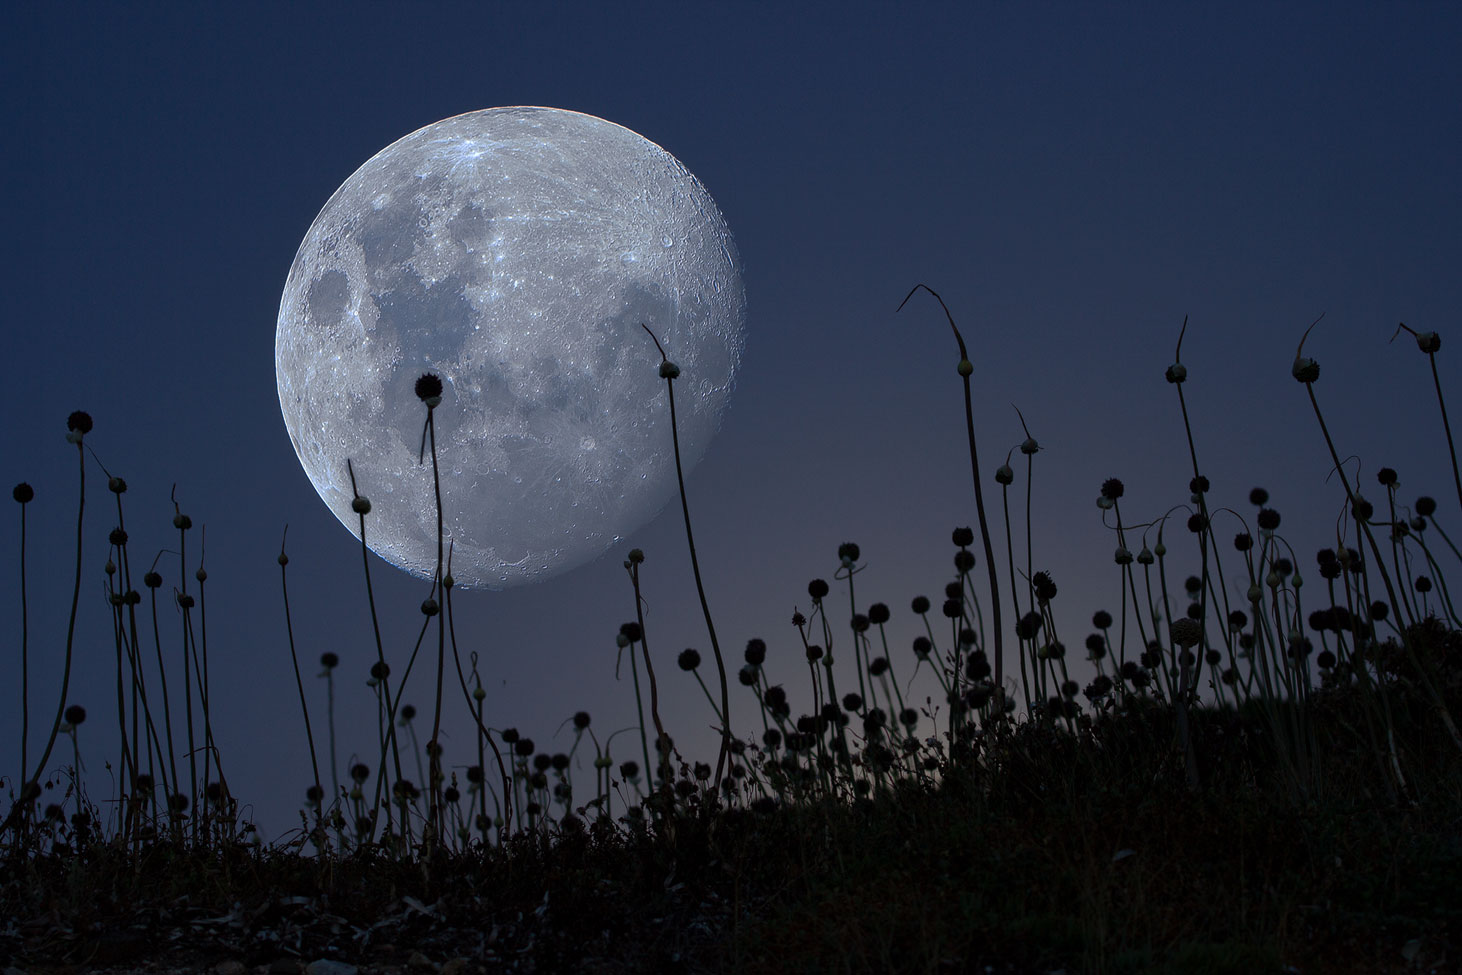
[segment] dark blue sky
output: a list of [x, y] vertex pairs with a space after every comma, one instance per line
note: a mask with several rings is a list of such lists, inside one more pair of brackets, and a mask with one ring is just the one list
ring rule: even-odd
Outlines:
[[[888, 601], [901, 674], [912, 672], [910, 597], [939, 594], [951, 573], [949, 529], [975, 522], [954, 343], [932, 299], [893, 311], [916, 281], [942, 291], [972, 348], [977, 428], [986, 478], [1023, 436], [1013, 402], [1042, 446], [1034, 477], [1034, 562], [1055, 574], [1064, 642], [1079, 648], [1092, 610], [1116, 607], [1115, 541], [1093, 503], [1104, 477], [1125, 479], [1124, 515], [1144, 522], [1187, 500], [1188, 456], [1173, 389], [1162, 378], [1185, 313], [1189, 408], [1213, 503], [1249, 515], [1248, 488], [1266, 484], [1304, 567], [1332, 537], [1342, 498], [1303, 391], [1288, 375], [1299, 333], [1325, 311], [1307, 349], [1325, 369], [1317, 388], [1343, 455], [1400, 470], [1404, 499], [1431, 492], [1456, 519], [1426, 363], [1410, 341], [1386, 344], [1398, 321], [1444, 333], [1443, 383], [1452, 382], [1450, 326], [1461, 303], [1462, 14], [1449, 4], [838, 4], [10, 5], [0, 26], [4, 186], [5, 476], [36, 486], [30, 511], [32, 723], [50, 725], [69, 604], [75, 505], [75, 451], [63, 441], [65, 415], [86, 408], [97, 421], [87, 443], [126, 481], [133, 557], [172, 545], [170, 487], [207, 538], [209, 621], [218, 731], [233, 786], [277, 837], [310, 776], [285, 643], [276, 554], [287, 521], [296, 639], [308, 659], [339, 652], [343, 758], [373, 738], [364, 671], [373, 656], [357, 549], [302, 475], [279, 415], [273, 369], [275, 318], [286, 273], [305, 230], [333, 190], [380, 147], [442, 117], [497, 105], [540, 104], [595, 114], [641, 133], [681, 159], [715, 197], [740, 245], [750, 311], [744, 368], [721, 434], [688, 483], [710, 603], [732, 660], [751, 635], [770, 641], [769, 671], [802, 698], [806, 671], [789, 618], [812, 577], [832, 577], [840, 541], [861, 544], [860, 601]], [[613, 681], [615, 631], [634, 609], [618, 551], [539, 587], [459, 600], [458, 638], [491, 670], [490, 724], [519, 726], [545, 746], [564, 717], [585, 707], [602, 733], [631, 723], [633, 690]], [[701, 692], [671, 661], [687, 645], [710, 654], [674, 507], [625, 543], [643, 548], [652, 645], [661, 659], [668, 729], [685, 743], [713, 741]], [[69, 697], [93, 711], [83, 752], [103, 796], [114, 673], [102, 582], [111, 499], [95, 466], [89, 473], [79, 665]], [[18, 758], [18, 511], [0, 521], [6, 599], [0, 770], [13, 776]], [[377, 595], [387, 610], [388, 657], [403, 661], [416, 628], [423, 585], [377, 562]], [[466, 762], [466, 724], [451, 721], [447, 763]], [[159, 563], [168, 587], [177, 581], [176, 555]], [[846, 592], [834, 588], [832, 619], [845, 617]]]

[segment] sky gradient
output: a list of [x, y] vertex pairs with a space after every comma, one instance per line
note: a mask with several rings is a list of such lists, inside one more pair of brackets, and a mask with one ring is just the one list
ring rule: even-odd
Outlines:
[[[1398, 322], [1443, 334], [1442, 384], [1455, 390], [1453, 322], [1461, 301], [1462, 14], [1455, 5], [703, 4], [150, 5], [52, 4], [7, 7], [0, 30], [1, 167], [9, 196], [0, 253], [5, 296], [4, 475], [36, 488], [27, 516], [32, 763], [54, 714], [74, 569], [77, 453], [64, 439], [66, 414], [84, 408], [96, 419], [87, 443], [130, 487], [125, 499], [134, 560], [176, 546], [170, 491], [207, 537], [208, 619], [216, 730], [232, 788], [271, 840], [291, 828], [309, 775], [275, 560], [287, 522], [293, 628], [319, 737], [326, 693], [315, 660], [336, 651], [341, 765], [372, 742], [374, 705], [362, 682], [374, 654], [357, 544], [327, 510], [300, 469], [280, 416], [274, 377], [275, 322], [284, 280], [302, 236], [329, 195], [374, 152], [446, 116], [499, 105], [550, 105], [608, 118], [663, 146], [699, 177], [723, 212], [740, 249], [749, 310], [745, 359], [722, 431], [687, 483], [707, 596], [733, 673], [748, 637], [769, 641], [768, 672], [804, 703], [806, 670], [790, 614], [808, 609], [807, 581], [834, 576], [840, 542], [860, 544], [859, 602], [887, 601], [898, 673], [912, 673], [913, 595], [939, 596], [952, 574], [950, 529], [976, 523], [955, 345], [936, 302], [922, 294], [894, 313], [916, 282], [941, 292], [971, 348], [977, 438], [991, 519], [1000, 519], [993, 471], [1025, 436], [1013, 404], [1041, 445], [1031, 486], [1034, 566], [1054, 574], [1063, 641], [1079, 649], [1094, 609], [1118, 607], [1113, 535], [1093, 502], [1105, 477], [1125, 480], [1124, 517], [1145, 522], [1187, 502], [1190, 465], [1174, 389], [1162, 379], [1186, 314], [1187, 403], [1211, 504], [1250, 517], [1249, 488], [1267, 486], [1304, 572], [1333, 537], [1343, 497], [1303, 389], [1288, 374], [1300, 333], [1324, 312], [1305, 349], [1323, 366], [1317, 390], [1342, 456], [1355, 455], [1372, 496], [1378, 466], [1400, 471], [1402, 500], [1432, 493], [1455, 524], [1456, 500], [1427, 364], [1410, 339], [1387, 345]], [[714, 757], [711, 711], [673, 656], [686, 646], [710, 653], [676, 505], [601, 559], [542, 585], [456, 600], [459, 645], [480, 655], [493, 727], [516, 726], [553, 751], [568, 746], [563, 720], [585, 708], [601, 737], [635, 720], [629, 675], [616, 684], [614, 633], [635, 611], [622, 559], [638, 546], [667, 728], [693, 757]], [[100, 468], [89, 461], [77, 662], [68, 699], [89, 709], [82, 750], [97, 797], [112, 793], [103, 762], [116, 762], [113, 649], [101, 571], [116, 514]], [[4, 613], [0, 775], [19, 772], [19, 506], [0, 522]], [[408, 655], [427, 587], [377, 560], [372, 571], [390, 660]], [[454, 699], [444, 760], [460, 768], [471, 740]], [[750, 694], [732, 686], [736, 731], [752, 730]], [[1012, 519], [1024, 522], [1025, 467], [1015, 460]], [[178, 653], [176, 613], [164, 609], [164, 652]], [[847, 589], [834, 583], [830, 618], [846, 618]], [[162, 555], [164, 593], [177, 582], [177, 554]], [[405, 696], [429, 713], [427, 674]], [[639, 741], [620, 735], [615, 758], [636, 757]]]

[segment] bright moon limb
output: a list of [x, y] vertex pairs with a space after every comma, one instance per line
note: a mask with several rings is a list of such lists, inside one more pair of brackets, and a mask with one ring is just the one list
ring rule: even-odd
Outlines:
[[436, 519], [430, 462], [417, 464], [425, 410], [412, 388], [424, 371], [439, 374], [446, 388], [435, 418], [445, 524], [457, 585], [497, 589], [542, 580], [587, 562], [653, 517], [675, 495], [674, 461], [659, 355], [639, 325], [649, 325], [681, 368], [677, 402], [682, 459], [693, 466], [718, 428], [744, 347], [745, 301], [735, 244], [720, 212], [698, 180], [668, 152], [628, 129], [589, 115], [549, 108], [513, 107], [472, 112], [427, 126], [388, 146], [364, 164], [334, 193], [309, 228], [292, 265], [282, 297], [276, 332], [276, 379], [283, 418], [303, 469], [330, 510], [358, 537], [346, 459], [353, 465], [360, 493], [372, 500], [365, 540], [378, 555], [418, 577], [430, 578], [436, 563]]

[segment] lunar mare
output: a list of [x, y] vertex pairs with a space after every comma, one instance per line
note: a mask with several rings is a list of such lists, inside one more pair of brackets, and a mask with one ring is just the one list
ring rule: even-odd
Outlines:
[[745, 301], [736, 248], [721, 213], [699, 181], [668, 152], [628, 129], [591, 116], [552, 108], [495, 108], [439, 121], [396, 141], [364, 164], [330, 197], [299, 246], [281, 299], [275, 346], [277, 389], [285, 424], [303, 469], [330, 510], [359, 538], [346, 459], [351, 460], [359, 493], [371, 499], [365, 541], [378, 555], [419, 577], [430, 578], [436, 566], [436, 514], [430, 457], [417, 463], [426, 409], [412, 389], [420, 374], [435, 372], [445, 385], [435, 424], [446, 540], [452, 545], [452, 573], [459, 587], [503, 588], [540, 580], [587, 562], [653, 517], [676, 492], [665, 381], [658, 376], [659, 355], [640, 323], [652, 328], [681, 370], [676, 393], [682, 460], [693, 466], [720, 425], [744, 347]]

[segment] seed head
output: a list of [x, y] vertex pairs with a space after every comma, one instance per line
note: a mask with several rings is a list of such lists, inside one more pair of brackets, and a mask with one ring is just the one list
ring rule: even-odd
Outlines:
[[192, 608], [195, 604], [194, 596], [185, 592], [181, 592], [176, 595], [176, 600], [179, 606], [185, 609]]
[[880, 602], [870, 605], [868, 612], [868, 617], [871, 623], [877, 625], [881, 625], [888, 622], [891, 614], [889, 608], [886, 604]]
[[1101, 496], [1114, 501], [1123, 496], [1124, 492], [1124, 484], [1120, 479], [1114, 478], [1109, 478], [1102, 483], [1101, 490]]
[[911, 609], [915, 614], [920, 615], [927, 613], [930, 608], [930, 602], [928, 598], [922, 595], [914, 597], [911, 604]]
[[1438, 351], [1440, 347], [1440, 340], [1439, 335], [1435, 332], [1425, 332], [1416, 334], [1416, 340], [1419, 348], [1423, 353], [1432, 354]]
[[1137, 562], [1142, 565], [1151, 565], [1155, 561], [1153, 553], [1145, 544], [1143, 548], [1137, 555]]
[[1234, 546], [1237, 551], [1244, 552], [1252, 549], [1253, 541], [1252, 536], [1247, 532], [1239, 532], [1234, 539]]
[[680, 653], [677, 660], [679, 668], [685, 671], [694, 671], [699, 665], [701, 660], [699, 652], [692, 648], [688, 648]]
[[638, 548], [633, 548], [628, 554], [628, 561], [633, 564], [640, 564], [644, 562], [645, 557], [643, 551]]
[[1013, 469], [1007, 464], [1003, 464], [995, 470], [995, 480], [1000, 484], [1006, 486], [1010, 485], [1013, 481]]
[[660, 363], [659, 370], [659, 376], [668, 380], [672, 380], [676, 378], [680, 375], [680, 367], [673, 362], [667, 360]]
[[200, 583], [206, 582], [208, 574], [201, 566], [195, 571], [195, 579]]
[[444, 388], [442, 381], [438, 376], [432, 373], [425, 373], [416, 380], [414, 390], [419, 399], [431, 409], [440, 404]]
[[15, 501], [23, 505], [34, 499], [34, 491], [31, 485], [26, 482], [19, 482], [13, 489], [12, 495]]
[[277, 557], [277, 561], [280, 566], [287, 566], [289, 561], [287, 554], [282, 551]]
[[429, 597], [422, 602], [421, 607], [421, 611], [425, 617], [434, 617], [439, 613], [440, 608], [436, 600]]
[[1109, 612], [1102, 610], [1096, 612], [1093, 616], [1093, 625], [1099, 629], [1109, 629], [1113, 623], [1113, 618]]
[[1210, 483], [1207, 477], [1202, 475], [1198, 475], [1190, 480], [1189, 487], [1192, 494], [1199, 495], [1207, 493], [1210, 488]]
[[954, 564], [957, 571], [960, 575], [964, 575], [971, 571], [975, 564], [975, 557], [973, 553], [967, 549], [962, 548], [954, 554]]
[[382, 661], [377, 661], [370, 666], [369, 673], [372, 678], [378, 681], [384, 680], [389, 676], [390, 670], [389, 665]]
[[1271, 532], [1277, 529], [1281, 521], [1280, 515], [1276, 510], [1269, 508], [1262, 508], [1257, 517], [1257, 521], [1259, 526], [1262, 530]]
[[1028, 437], [1020, 444], [1020, 449], [1022, 453], [1029, 456], [1039, 451], [1039, 446], [1037, 441], [1032, 437]]
[[173, 523], [174, 527], [180, 530], [189, 530], [192, 526], [191, 518], [185, 514], [178, 513], [173, 516]]
[[1292, 375], [1298, 381], [1304, 384], [1310, 384], [1316, 381], [1320, 373], [1320, 368], [1316, 361], [1308, 357], [1297, 357], [1292, 367]]
[[109, 534], [109, 543], [114, 546], [121, 547], [127, 543], [128, 536], [124, 529], [119, 527], [111, 530]]
[[957, 371], [960, 376], [967, 378], [973, 374], [973, 365], [970, 360], [961, 358], [957, 366]]
[[1414, 506], [1417, 515], [1424, 517], [1429, 517], [1433, 515], [1436, 509], [1436, 503], [1434, 499], [1428, 496], [1422, 496], [1417, 499]]
[[931, 641], [925, 636], [919, 636], [914, 639], [913, 644], [913, 650], [916, 655], [922, 659], [927, 657], [930, 653], [932, 649]]
[[972, 544], [974, 540], [974, 535], [971, 527], [960, 527], [953, 530], [952, 537], [953, 544], [960, 547], [966, 547]]
[[126, 481], [119, 477], [113, 476], [108, 478], [108, 488], [112, 493], [120, 495], [127, 490]]
[[362, 515], [369, 513], [371, 510], [371, 502], [366, 496], [357, 496], [352, 499], [352, 510], [356, 513]]
[[1129, 550], [1120, 546], [1115, 550], [1114, 559], [1117, 565], [1130, 565], [1133, 559], [1132, 555]]
[[339, 658], [336, 653], [327, 651], [323, 653], [320, 658], [321, 665], [328, 671], [339, 665]]
[[144, 584], [149, 588], [154, 589], [158, 588], [162, 583], [162, 579], [159, 573], [155, 571], [148, 571], [143, 578]]
[[591, 717], [588, 711], [576, 711], [573, 717], [573, 725], [577, 730], [582, 731], [588, 728], [591, 722]]
[[838, 559], [845, 564], [850, 564], [858, 560], [860, 553], [859, 547], [856, 543], [846, 542], [840, 545], [838, 551]]
[[1174, 621], [1170, 628], [1170, 634], [1173, 644], [1186, 649], [1196, 646], [1202, 637], [1202, 625], [1192, 618], [1185, 618]]
[[829, 592], [829, 585], [825, 580], [819, 579], [814, 579], [808, 585], [808, 593], [815, 602], [820, 602]]
[[1398, 481], [1398, 476], [1396, 471], [1388, 467], [1383, 467], [1377, 473], [1377, 479], [1380, 484], [1389, 487], [1395, 485]]
[[73, 704], [65, 709], [64, 716], [65, 721], [74, 727], [84, 723], [86, 716], [86, 712], [83, 706]]
[[67, 425], [68, 431], [80, 435], [84, 435], [93, 429], [93, 421], [89, 414], [83, 411], [74, 411], [68, 416]]
[[1175, 363], [1166, 368], [1165, 377], [1168, 382], [1174, 384], [1181, 384], [1186, 380], [1187, 372], [1186, 367], [1179, 363]]

